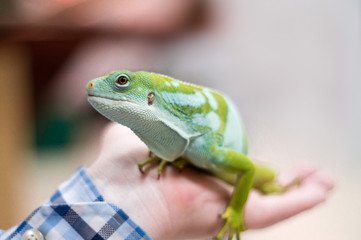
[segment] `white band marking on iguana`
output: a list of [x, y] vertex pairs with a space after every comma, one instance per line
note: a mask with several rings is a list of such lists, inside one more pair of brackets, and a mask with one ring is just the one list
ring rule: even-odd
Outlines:
[[208, 99], [210, 106], [215, 110], [219, 109], [218, 108], [218, 104], [216, 100], [213, 95], [208, 89], [204, 88], [203, 91], [203, 92], [206, 96]]

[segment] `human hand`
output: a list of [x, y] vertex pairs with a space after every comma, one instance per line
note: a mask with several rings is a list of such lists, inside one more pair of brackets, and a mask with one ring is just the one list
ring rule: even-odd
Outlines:
[[[228, 204], [233, 188], [210, 175], [196, 170], [188, 166], [181, 172], [173, 167], [166, 167], [160, 179], [157, 181], [157, 167], [146, 168], [146, 174], [141, 174], [137, 167], [138, 163], [148, 158], [149, 151], [146, 145], [127, 128], [114, 123], [109, 126], [105, 132], [99, 157], [88, 169], [88, 173], [102, 194], [105, 200], [119, 206], [140, 226], [151, 236], [156, 239], [195, 239], [213, 237], [221, 228], [223, 221], [220, 216]], [[328, 192], [332, 189], [333, 183], [331, 179], [318, 172], [312, 167], [302, 166], [281, 174], [279, 179], [281, 183], [286, 183], [299, 176], [302, 180], [302, 184], [281, 195], [262, 195], [255, 191], [251, 192], [245, 208], [245, 222], [248, 229], [262, 228], [278, 222], [310, 208], [324, 201]]]

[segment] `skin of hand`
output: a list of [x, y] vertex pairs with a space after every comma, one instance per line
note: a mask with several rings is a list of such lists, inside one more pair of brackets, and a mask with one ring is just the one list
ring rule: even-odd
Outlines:
[[[151, 236], [155, 239], [197, 239], [215, 236], [224, 223], [220, 216], [224, 211], [232, 194], [232, 187], [224, 183], [212, 176], [190, 167], [185, 167], [182, 171], [171, 166], [166, 167], [161, 177], [157, 181], [157, 167], [150, 166], [144, 169], [146, 174], [141, 174], [137, 166], [138, 163], [148, 158], [149, 151], [146, 145], [129, 129], [118, 124], [111, 123], [104, 132], [100, 153], [97, 159], [87, 170], [90, 176], [106, 201], [115, 204], [125, 211], [129, 216]], [[319, 172], [312, 166], [303, 165], [294, 168], [279, 175], [279, 181], [283, 184], [290, 182], [296, 177], [302, 178], [302, 183], [283, 194], [277, 195], [264, 195], [252, 190], [249, 196], [245, 209], [245, 222], [248, 229], [262, 228], [276, 223], [312, 207], [326, 200], [327, 193], [333, 188], [333, 181], [327, 176]]]

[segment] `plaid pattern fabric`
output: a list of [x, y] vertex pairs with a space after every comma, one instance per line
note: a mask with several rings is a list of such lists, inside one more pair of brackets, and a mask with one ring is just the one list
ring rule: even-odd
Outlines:
[[41, 206], [31, 213], [21, 224], [6, 231], [0, 231], [0, 240], [11, 240], [20, 239], [26, 230], [34, 228], [40, 231], [47, 240], [63, 239], [78, 240], [78, 239], [107, 240], [123, 239], [128, 240], [142, 239], [147, 240], [152, 238], [148, 235], [136, 224], [120, 209], [115, 205], [105, 201], [83, 168], [80, 168], [72, 177], [62, 184], [59, 187], [55, 194]]

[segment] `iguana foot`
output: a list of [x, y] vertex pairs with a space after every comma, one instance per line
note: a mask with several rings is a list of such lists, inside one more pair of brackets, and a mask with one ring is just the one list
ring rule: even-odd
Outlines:
[[241, 232], [246, 230], [246, 228], [243, 221], [243, 211], [237, 211], [233, 208], [229, 206], [226, 210], [224, 214], [221, 217], [227, 221], [215, 238], [216, 240], [220, 240], [224, 235], [229, 228], [230, 231], [228, 239], [232, 240], [234, 235], [235, 235], [237, 240], [241, 240], [240, 235]]
[[138, 166], [139, 171], [143, 174], [144, 174], [143, 167], [146, 165], [156, 162], [160, 162], [158, 169], [158, 177], [157, 177], [159, 180], [161, 173], [162, 175], [163, 170], [167, 163], [167, 161], [165, 160], [163, 160], [158, 157], [152, 157], [154, 158], [150, 158], [144, 161], [139, 163]]
[[300, 178], [295, 178], [289, 183], [285, 185], [282, 185], [275, 181], [267, 182], [262, 185], [262, 186], [256, 188], [263, 194], [281, 194], [287, 191], [292, 188], [300, 185], [302, 181]]
[[141, 162], [138, 164], [138, 168], [142, 174], [144, 174], [143, 167], [146, 165], [156, 162], [160, 162], [162, 160], [158, 157], [153, 157]]

